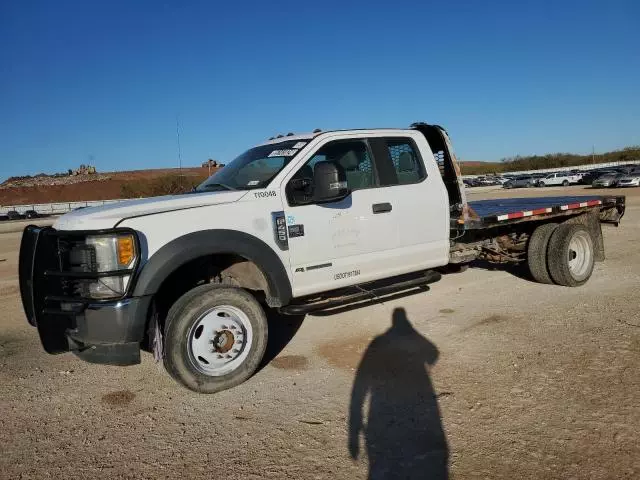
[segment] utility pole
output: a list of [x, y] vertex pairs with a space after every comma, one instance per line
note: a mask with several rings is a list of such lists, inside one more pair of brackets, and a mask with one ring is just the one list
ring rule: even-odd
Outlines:
[[592, 164], [595, 164], [595, 145], [592, 145]]
[[180, 130], [179, 117], [177, 113], [176, 115], [176, 124], [177, 146], [178, 150], [179, 170], [179, 184], [181, 189], [182, 187], [182, 171], [181, 173], [182, 165], [182, 157], [180, 139]]
[[179, 118], [177, 114], [176, 116], [176, 130], [177, 140], [178, 156], [180, 173], [181, 173], [182, 163], [182, 158], [180, 141], [180, 137]]

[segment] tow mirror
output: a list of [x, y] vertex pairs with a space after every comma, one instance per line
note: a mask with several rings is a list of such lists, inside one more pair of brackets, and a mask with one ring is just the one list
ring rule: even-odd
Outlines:
[[313, 202], [314, 192], [313, 178], [294, 178], [288, 183], [289, 192], [291, 200], [296, 204], [305, 204]]
[[346, 175], [343, 168], [332, 162], [318, 162], [314, 168], [314, 201], [319, 203], [324, 202], [330, 202], [340, 200], [348, 196], [350, 193], [346, 179]]

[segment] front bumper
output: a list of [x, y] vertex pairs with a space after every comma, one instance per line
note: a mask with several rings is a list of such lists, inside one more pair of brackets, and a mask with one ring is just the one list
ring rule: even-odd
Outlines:
[[84, 360], [94, 363], [117, 365], [128, 365], [140, 363], [140, 345], [144, 338], [144, 329], [151, 297], [138, 297], [107, 301], [90, 300], [69, 295], [68, 279], [61, 263], [58, 240], [60, 233], [48, 228], [29, 226], [24, 231], [20, 249], [19, 266], [20, 290], [24, 309], [29, 323], [37, 328], [43, 347], [48, 353], [55, 354], [71, 351]]

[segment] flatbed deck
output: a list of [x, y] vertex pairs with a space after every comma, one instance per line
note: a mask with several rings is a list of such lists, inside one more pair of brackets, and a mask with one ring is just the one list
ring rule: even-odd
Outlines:
[[473, 201], [469, 202], [469, 219], [465, 224], [465, 229], [470, 230], [484, 228], [501, 224], [531, 220], [532, 218], [570, 214], [574, 214], [576, 210], [588, 210], [592, 208], [609, 208], [621, 206], [624, 210], [625, 196], [609, 196], [589, 195], [587, 196], [567, 196], [496, 199]]

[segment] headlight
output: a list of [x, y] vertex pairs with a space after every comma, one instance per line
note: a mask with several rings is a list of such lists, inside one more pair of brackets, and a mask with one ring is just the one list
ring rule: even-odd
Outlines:
[[101, 273], [110, 272], [115, 274], [92, 279], [81, 280], [78, 286], [81, 294], [87, 297], [101, 299], [123, 297], [131, 278], [131, 272], [124, 273], [133, 268], [138, 256], [136, 242], [133, 234], [124, 234], [118, 234], [87, 236], [84, 242], [76, 246], [73, 257], [76, 261], [74, 267], [78, 271]]

